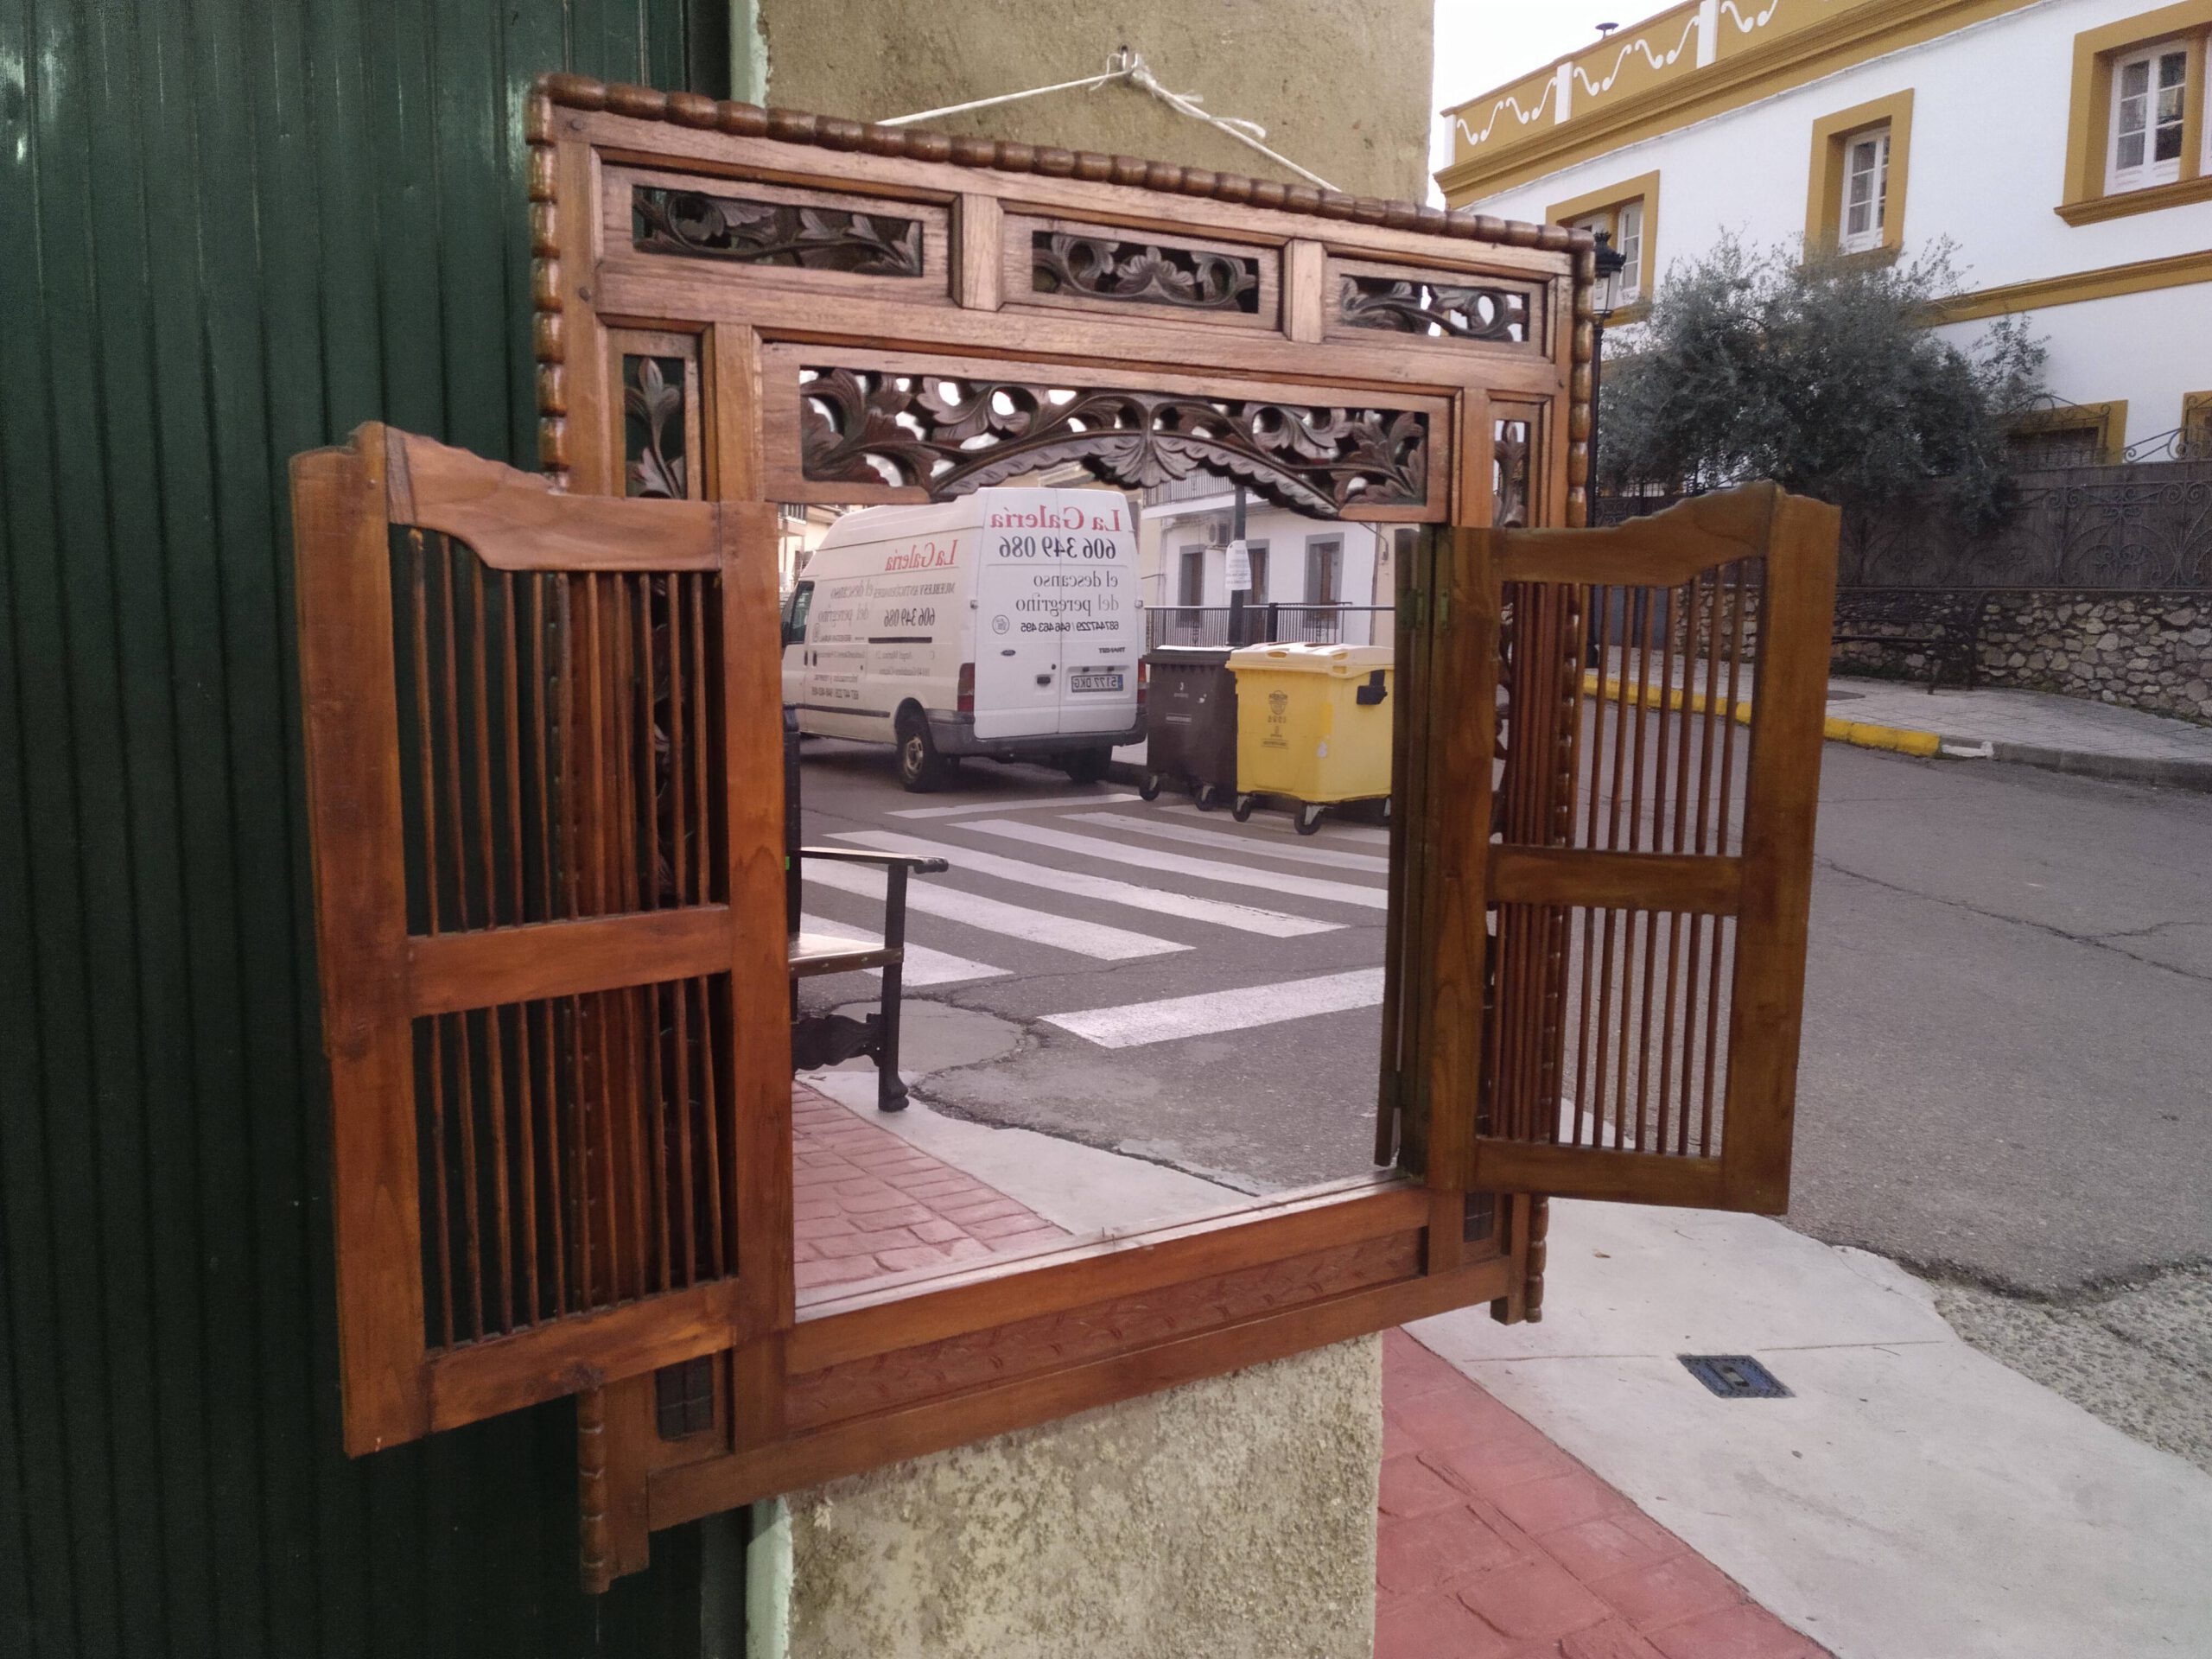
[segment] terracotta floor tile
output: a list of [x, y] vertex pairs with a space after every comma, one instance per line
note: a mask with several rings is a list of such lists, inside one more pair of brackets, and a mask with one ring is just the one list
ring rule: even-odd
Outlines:
[[1579, 1467], [1556, 1477], [1506, 1484], [1491, 1495], [1491, 1500], [1511, 1520], [1537, 1539], [1564, 1527], [1634, 1509], [1618, 1491], [1587, 1471]]
[[904, 1230], [915, 1224], [936, 1219], [932, 1213], [924, 1206], [909, 1202], [901, 1202], [893, 1205], [878, 1209], [870, 1209], [852, 1213], [849, 1217], [856, 1230], [863, 1233], [875, 1233], [894, 1229]]
[[1560, 1643], [1560, 1659], [1662, 1659], [1659, 1651], [1627, 1624], [1616, 1618], [1567, 1635]]
[[1761, 1607], [1747, 1602], [1735, 1607], [1700, 1616], [1648, 1632], [1649, 1642], [1668, 1659], [1827, 1659], [1826, 1650]]
[[877, 1276], [880, 1270], [871, 1257], [861, 1256], [838, 1260], [828, 1260], [796, 1263], [794, 1270], [796, 1288], [803, 1290]]
[[[855, 1232], [816, 1237], [810, 1239], [822, 1259], [846, 1259], [871, 1256], [887, 1245], [872, 1236]], [[892, 1242], [911, 1243], [916, 1242], [910, 1235], [904, 1239]]]
[[1381, 1468], [1379, 1509], [1387, 1516], [1406, 1516], [1463, 1503], [1463, 1494], [1456, 1486], [1421, 1462], [1416, 1455], [1409, 1452], [1385, 1459]]
[[1455, 1592], [1462, 1601], [1503, 1633], [1524, 1640], [1555, 1638], [1605, 1620], [1613, 1611], [1555, 1562], [1547, 1559], [1522, 1560], [1480, 1574], [1459, 1585]]
[[1471, 1493], [1494, 1500], [1506, 1489], [1532, 1481], [1557, 1478], [1578, 1471], [1581, 1466], [1549, 1442], [1520, 1425], [1520, 1433], [1500, 1432], [1491, 1439], [1423, 1449], [1424, 1460]]
[[1591, 1587], [1640, 1630], [1648, 1633], [1660, 1627], [1740, 1605], [1745, 1599], [1740, 1590], [1716, 1567], [1696, 1554], [1687, 1551], [1658, 1564], [1593, 1580]]
[[846, 1213], [853, 1216], [896, 1207], [912, 1207], [906, 1196], [883, 1183], [869, 1180], [841, 1184], [836, 1190], [840, 1204]]
[[1453, 1588], [1482, 1573], [1522, 1562], [1525, 1558], [1463, 1504], [1410, 1516], [1384, 1518], [1378, 1527], [1376, 1582], [1393, 1592], [1411, 1593]]
[[1462, 1389], [1436, 1389], [1400, 1401], [1386, 1394], [1385, 1412], [1386, 1437], [1393, 1427], [1413, 1442], [1405, 1449], [1421, 1450], [1495, 1442], [1502, 1436], [1518, 1442], [1548, 1445], [1532, 1428], [1470, 1382]]
[[1669, 1532], [1632, 1507], [1544, 1534], [1541, 1547], [1586, 1584], [1637, 1568], [1653, 1566], [1685, 1552], [1686, 1547]]
[[1023, 1205], [1000, 1195], [991, 1198], [940, 1205], [934, 1206], [944, 1217], [971, 1230], [974, 1223], [1005, 1217], [1031, 1214]]
[[927, 1219], [912, 1224], [911, 1230], [918, 1238], [925, 1243], [947, 1243], [969, 1236], [955, 1224], [932, 1216]]
[[1450, 1596], [1433, 1592], [1394, 1598], [1378, 1611], [1375, 1659], [1508, 1659], [1516, 1652], [1516, 1646]]
[[940, 1264], [950, 1259], [944, 1250], [935, 1246], [925, 1244], [913, 1244], [878, 1252], [876, 1259], [886, 1272], [902, 1272]]

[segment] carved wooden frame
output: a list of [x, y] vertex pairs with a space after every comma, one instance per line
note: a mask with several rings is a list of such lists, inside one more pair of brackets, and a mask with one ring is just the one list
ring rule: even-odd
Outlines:
[[[891, 130], [562, 76], [542, 79], [530, 106], [542, 464], [576, 493], [625, 492], [620, 340], [690, 339], [704, 410], [683, 493], [699, 499], [880, 501], [929, 499], [913, 483], [860, 485], [809, 478], [798, 427], [800, 365], [877, 365], [1055, 385], [1271, 400], [1309, 410], [1363, 408], [1416, 412], [1425, 426], [1426, 485], [1417, 500], [1353, 502], [1339, 516], [1424, 525], [1484, 527], [1492, 522], [1492, 400], [1533, 417], [1528, 504], [1531, 518], [1554, 527], [1583, 524], [1592, 349], [1590, 238], [1562, 228], [1508, 222], [1115, 156]], [[728, 1351], [717, 1359], [715, 1421], [711, 1430], [661, 1439], [649, 1374], [587, 1392], [580, 1406], [586, 1578], [596, 1586], [645, 1563], [651, 1531], [803, 1485], [1473, 1302], [1490, 1302], [1499, 1318], [1532, 1317], [1541, 1300], [1544, 1200], [1469, 1194], [1456, 1160], [1294, 1195], [1214, 1219], [980, 1264], [926, 1281], [812, 1302], [801, 1313], [791, 1285], [790, 1171], [754, 1170], [746, 1176], [739, 1218], [741, 1271]], [[949, 257], [922, 280], [677, 257], [632, 246], [627, 184], [696, 180], [702, 190], [846, 210], [860, 206], [949, 227]], [[1016, 276], [1041, 226], [1120, 235], [1132, 243], [1250, 251], [1270, 276], [1257, 314], [1036, 293]], [[1339, 326], [1338, 270], [1387, 271], [1460, 286], [1489, 278], [1529, 293], [1528, 343], [1454, 340]], [[1402, 672], [1417, 690], [1426, 645], [1414, 621], [1432, 557], [1401, 561]], [[1393, 1061], [1385, 1065], [1379, 1161], [1395, 1155], [1401, 1109], [1417, 1109]], [[1440, 1133], [1406, 1116], [1402, 1145], [1464, 1144], [1472, 1124]], [[1414, 942], [1395, 925], [1385, 1023], [1396, 1029], [1400, 955]]]

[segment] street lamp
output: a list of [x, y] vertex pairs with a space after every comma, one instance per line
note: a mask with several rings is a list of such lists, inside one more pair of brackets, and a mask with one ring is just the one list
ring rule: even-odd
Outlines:
[[[1609, 306], [1594, 310], [1592, 362], [1591, 428], [1587, 450], [1587, 474], [1585, 493], [1589, 505], [1588, 520], [1594, 523], [1599, 478], [1599, 416], [1603, 359], [1603, 344], [1605, 324], [1611, 313]], [[1600, 294], [1610, 294], [1611, 279], [1625, 269], [1626, 256], [1612, 247], [1610, 232], [1596, 232], [1594, 253], [1596, 282]]]

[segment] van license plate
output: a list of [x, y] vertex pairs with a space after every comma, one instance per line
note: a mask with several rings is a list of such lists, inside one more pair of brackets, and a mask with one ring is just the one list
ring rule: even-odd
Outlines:
[[1124, 676], [1121, 671], [1096, 673], [1077, 673], [1070, 675], [1070, 688], [1072, 692], [1121, 691], [1124, 685]]

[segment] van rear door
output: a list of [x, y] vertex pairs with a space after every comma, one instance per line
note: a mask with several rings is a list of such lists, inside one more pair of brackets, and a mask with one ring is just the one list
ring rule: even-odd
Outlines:
[[1063, 561], [1062, 594], [1070, 602], [1064, 614], [1059, 730], [1066, 734], [1127, 733], [1136, 722], [1139, 664], [1143, 646], [1135, 574], [1136, 551], [1133, 518], [1123, 496], [1103, 491], [1085, 491], [1074, 495], [1088, 522], [1081, 530], [1064, 532], [1071, 544]]
[[1058, 731], [1064, 638], [1063, 532], [1045, 524], [1056, 516], [1055, 491], [1004, 489], [991, 491], [981, 532], [975, 636], [975, 733], [978, 741], [1051, 735]]

